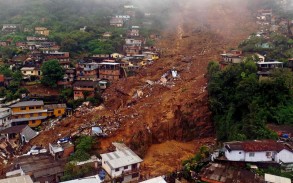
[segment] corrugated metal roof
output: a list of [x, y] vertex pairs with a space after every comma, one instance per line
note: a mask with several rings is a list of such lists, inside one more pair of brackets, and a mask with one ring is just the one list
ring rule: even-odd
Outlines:
[[125, 149], [121, 150], [117, 150], [117, 151], [104, 154], [101, 154], [102, 160], [106, 163], [112, 168], [110, 169], [114, 169], [130, 165], [142, 162], [143, 160], [130, 149]]
[[88, 177], [72, 180], [63, 182], [60, 183], [101, 183], [102, 181], [100, 179], [98, 175], [94, 176]]
[[22, 102], [19, 102], [15, 104], [10, 106], [11, 107], [19, 107], [34, 106], [40, 106], [44, 105], [43, 101], [26, 101]]

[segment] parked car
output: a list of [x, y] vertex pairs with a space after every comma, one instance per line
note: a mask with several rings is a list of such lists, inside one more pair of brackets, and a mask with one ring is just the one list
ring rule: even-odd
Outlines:
[[33, 155], [47, 153], [47, 149], [44, 148], [39, 146], [33, 146], [27, 154], [28, 155]]
[[71, 139], [70, 137], [65, 137], [60, 139], [56, 142], [59, 144], [62, 143], [66, 143], [72, 140]]

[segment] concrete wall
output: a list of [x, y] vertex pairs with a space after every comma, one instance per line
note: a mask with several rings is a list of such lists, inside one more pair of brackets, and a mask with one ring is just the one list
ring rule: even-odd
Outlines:
[[293, 161], [293, 154], [292, 152], [287, 150], [288, 149], [285, 149], [281, 151], [276, 155], [276, 161], [279, 162], [288, 163], [292, 163]]

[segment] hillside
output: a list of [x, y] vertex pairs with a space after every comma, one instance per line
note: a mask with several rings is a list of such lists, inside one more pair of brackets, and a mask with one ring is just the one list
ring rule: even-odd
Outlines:
[[[206, 70], [209, 61], [218, 59], [220, 53], [225, 49], [238, 47], [239, 42], [255, 31], [256, 27], [245, 2], [241, 1], [218, 1], [214, 3], [196, 4], [191, 0], [183, 4], [177, 4], [172, 11], [172, 17], [165, 22], [168, 26], [162, 32], [162, 39], [156, 44], [162, 51], [162, 58], [148, 67], [141, 69], [137, 76], [122, 79], [112, 84], [103, 96], [105, 100], [105, 108], [101, 110], [96, 108], [87, 112], [80, 118], [70, 117], [51, 129], [42, 133], [29, 143], [34, 144], [46, 144], [76, 131], [82, 126], [95, 122], [103, 126], [107, 126], [113, 130], [110, 136], [99, 140], [103, 151], [107, 150], [113, 141], [123, 141], [145, 158], [142, 175], [148, 174], [157, 175], [175, 170], [180, 165], [180, 161], [192, 155], [203, 144], [214, 144], [215, 132], [208, 104]], [[171, 68], [178, 71], [179, 77], [173, 78], [170, 73]], [[161, 78], [166, 75], [165, 79]]]

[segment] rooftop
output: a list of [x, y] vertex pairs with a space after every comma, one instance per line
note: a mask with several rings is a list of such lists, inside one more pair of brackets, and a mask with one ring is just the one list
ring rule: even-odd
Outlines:
[[100, 183], [102, 182], [97, 174], [96, 176], [94, 176], [82, 178], [77, 179], [63, 182], [60, 183]]
[[44, 109], [53, 109], [62, 108], [66, 108], [67, 107], [66, 104], [52, 104], [48, 105], [44, 105]]
[[24, 175], [22, 176], [14, 177], [3, 179], [0, 180], [0, 183], [33, 183], [33, 182], [30, 176], [28, 175]]
[[118, 143], [113, 144], [115, 147], [115, 144], [119, 146], [116, 146], [116, 150], [117, 151], [103, 154], [101, 154], [102, 160], [106, 162], [106, 164], [108, 164], [111, 169], [114, 169], [130, 165], [142, 162], [143, 160], [130, 149], [123, 144], [119, 145], [118, 144]]
[[260, 182], [264, 182], [261, 177], [258, 176], [252, 172], [248, 170], [239, 168], [237, 167], [228, 166], [223, 164], [215, 163], [210, 163], [202, 169], [199, 175], [200, 175], [202, 181], [207, 182], [220, 182], [231, 183], [236, 182], [247, 183]]
[[44, 177], [57, 174], [63, 172], [63, 167], [65, 163], [59, 160], [60, 161], [55, 161], [53, 157], [51, 155], [45, 154], [37, 154], [39, 155], [25, 156], [19, 157], [15, 160], [14, 164], [19, 164], [24, 173], [32, 173], [32, 174], [35, 178]]
[[26, 101], [22, 102], [19, 102], [15, 104], [10, 106], [11, 108], [18, 107], [34, 106], [40, 106], [44, 105], [43, 101]]
[[287, 149], [292, 151], [292, 149], [288, 149], [288, 146], [280, 142], [273, 140], [256, 140], [252, 141], [243, 141], [227, 142], [225, 143], [225, 147], [229, 150], [242, 150], [248, 152], [268, 151], [276, 151], [278, 152], [284, 150], [282, 149]]

